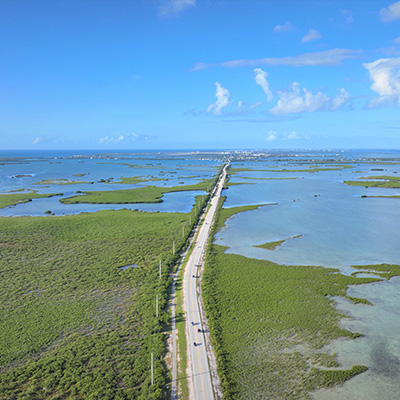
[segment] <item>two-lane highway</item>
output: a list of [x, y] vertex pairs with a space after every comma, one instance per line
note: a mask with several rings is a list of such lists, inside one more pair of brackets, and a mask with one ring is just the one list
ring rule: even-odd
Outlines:
[[197, 291], [197, 283], [199, 279], [199, 274], [198, 270], [202, 264], [203, 260], [204, 252], [206, 248], [211, 228], [226, 177], [227, 164], [224, 168], [219, 180], [209, 208], [202, 224], [199, 229], [197, 239], [194, 244], [194, 248], [186, 266], [184, 277], [184, 288], [185, 306], [187, 321], [187, 329], [186, 333], [187, 337], [189, 351], [188, 358], [190, 372], [189, 376], [191, 383], [191, 399], [202, 400], [211, 400], [215, 398], [212, 385], [209, 365], [207, 356], [204, 333], [199, 310]]

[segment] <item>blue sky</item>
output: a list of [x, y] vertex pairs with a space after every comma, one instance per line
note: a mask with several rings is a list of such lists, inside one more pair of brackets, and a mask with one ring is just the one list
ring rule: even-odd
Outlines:
[[0, 149], [242, 149], [325, 148], [400, 148], [400, 1], [255, 0], [1, 0], [0, 5]]

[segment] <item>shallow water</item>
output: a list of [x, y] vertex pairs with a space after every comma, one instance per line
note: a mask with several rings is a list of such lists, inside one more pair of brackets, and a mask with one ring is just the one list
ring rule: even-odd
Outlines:
[[395, 277], [388, 281], [350, 287], [347, 293], [351, 296], [365, 298], [375, 305], [356, 305], [342, 298], [336, 299], [338, 309], [354, 319], [343, 319], [341, 324], [346, 329], [364, 334], [364, 337], [353, 340], [336, 340], [325, 348], [330, 353], [336, 353], [339, 361], [345, 368], [349, 368], [353, 365], [360, 364], [368, 366], [368, 371], [353, 378], [345, 383], [342, 387], [317, 392], [312, 396], [316, 400], [346, 400], [351, 399], [358, 400], [374, 400], [378, 399], [393, 400], [399, 399], [400, 386], [400, 277]]
[[205, 194], [201, 191], [183, 191], [179, 192], [166, 193], [162, 199], [163, 203], [145, 203], [123, 204], [63, 204], [57, 200], [61, 197], [56, 197], [40, 199], [34, 199], [30, 202], [21, 204], [11, 207], [0, 209], [0, 216], [45, 216], [44, 211], [49, 210], [56, 215], [62, 215], [77, 214], [83, 212], [93, 212], [101, 210], [136, 209], [143, 211], [153, 212], [176, 212], [187, 213], [191, 211], [192, 206], [195, 202], [195, 196]]
[[[263, 206], [256, 210], [233, 216], [227, 223], [227, 227], [217, 234], [217, 243], [229, 247], [228, 252], [240, 254], [250, 257], [269, 260], [282, 264], [319, 265], [345, 268], [352, 264], [397, 263], [400, 259], [400, 232], [398, 228], [400, 219], [400, 204], [399, 199], [361, 198], [361, 194], [394, 194], [398, 190], [358, 187], [342, 184], [343, 180], [355, 179], [354, 173], [349, 170], [313, 173], [294, 173], [289, 175], [299, 178], [291, 180], [259, 180], [254, 184], [233, 186], [224, 192], [227, 197], [226, 208], [246, 204], [260, 204], [273, 201], [279, 204]], [[290, 238], [302, 234], [299, 238], [288, 240], [274, 251], [253, 247], [253, 245]], [[264, 177], [287, 177], [288, 173], [258, 172], [251, 172]], [[244, 181], [240, 176], [249, 176], [250, 172], [242, 172], [234, 181]]]
[[120, 267], [121, 270], [125, 270], [129, 268], [133, 268], [132, 267], [136, 268], [139, 266], [136, 264], [130, 264], [132, 265], [123, 266], [125, 267]]
[[[6, 152], [2, 151], [0, 157], [17, 157], [10, 162], [0, 165], [0, 187], [3, 194], [18, 190], [36, 190], [40, 193], [59, 193], [63, 195], [50, 198], [35, 199], [30, 202], [0, 209], [0, 216], [42, 216], [47, 209], [58, 215], [71, 214], [83, 212], [93, 212], [98, 210], [127, 208], [148, 211], [173, 212], [182, 212], [186, 213], [190, 211], [196, 195], [205, 193], [196, 191], [168, 193], [163, 196], [163, 203], [145, 204], [73, 204], [69, 205], [60, 203], [59, 199], [76, 195], [76, 191], [119, 190], [143, 187], [148, 185], [166, 187], [194, 184], [214, 176], [220, 164], [218, 160], [199, 159], [188, 156], [184, 159], [169, 156], [165, 153], [140, 154], [132, 155], [123, 154], [92, 156], [93, 152], [50, 151], [40, 152]], [[150, 180], [135, 185], [127, 184], [110, 184], [99, 181], [112, 178], [112, 182], [117, 182], [122, 177], [131, 177], [138, 176]], [[36, 184], [44, 180], [58, 180], [65, 179], [72, 181], [79, 181], [83, 183], [63, 185], [51, 183]], [[78, 174], [86, 174], [83, 176], [74, 176]]]
[[[338, 268], [344, 275], [356, 271], [349, 265], [362, 265], [388, 263], [400, 264], [400, 199], [360, 198], [364, 195], [399, 195], [400, 190], [358, 187], [343, 184], [343, 180], [354, 180], [362, 176], [390, 175], [399, 170], [399, 165], [355, 164], [353, 169], [312, 173], [243, 171], [233, 177], [232, 181], [255, 182], [251, 185], [232, 186], [223, 193], [227, 196], [226, 207], [273, 202], [278, 204], [263, 206], [256, 210], [235, 215], [228, 220], [225, 228], [216, 235], [216, 242], [228, 247], [227, 252], [254, 258], [270, 260], [280, 264], [301, 265], [318, 265]], [[343, 298], [336, 299], [338, 309], [353, 317], [342, 321], [343, 326], [350, 331], [363, 333], [365, 337], [354, 340], [339, 340], [330, 344], [326, 351], [338, 354], [338, 361], [346, 368], [356, 365], [367, 365], [370, 370], [346, 382], [342, 387], [318, 392], [313, 395], [314, 400], [353, 400], [400, 399], [400, 276], [387, 281], [351, 287], [348, 291], [349, 296], [367, 298], [374, 306], [356, 305]], [[266, 250], [252, 246], [287, 239], [277, 250]], [[290, 180], [251, 180], [242, 178], [249, 177], [298, 177]], [[260, 165], [254, 162], [253, 167], [260, 170]], [[276, 163], [278, 170], [283, 164]], [[370, 171], [381, 168], [385, 171]], [[361, 276], [376, 276], [363, 273]], [[306, 168], [296, 166], [291, 169]]]
[[[349, 274], [354, 271], [349, 265], [400, 263], [400, 199], [361, 198], [362, 195], [400, 195], [400, 190], [358, 187], [344, 185], [343, 180], [354, 180], [362, 176], [390, 175], [400, 171], [400, 165], [358, 163], [358, 157], [400, 157], [399, 151], [367, 151], [321, 151], [298, 152], [285, 155], [285, 162], [272, 158], [263, 162], [236, 163], [232, 166], [260, 169], [307, 169], [312, 164], [294, 165], [292, 161], [307, 158], [317, 160], [345, 156], [355, 168], [336, 171], [305, 172], [244, 171], [232, 177], [232, 182], [244, 182], [253, 184], [233, 186], [223, 192], [227, 197], [225, 207], [270, 203], [256, 210], [235, 215], [227, 221], [226, 227], [216, 235], [217, 243], [228, 246], [228, 252], [261, 259], [267, 259], [281, 264], [320, 265], [339, 268], [342, 273]], [[33, 189], [43, 193], [63, 193], [63, 197], [73, 196], [77, 190], [109, 190], [133, 188], [141, 185], [111, 185], [97, 182], [101, 179], [140, 176], [165, 178], [169, 180], [147, 182], [143, 185], [171, 186], [197, 183], [200, 179], [213, 177], [219, 164], [219, 160], [169, 157], [163, 153], [147, 155], [142, 159], [136, 155], [121, 155], [103, 158], [90, 158], [91, 152], [18, 152], [20, 156], [33, 158], [10, 164], [0, 165], [0, 178], [1, 192], [22, 189]], [[341, 364], [347, 368], [359, 363], [371, 367], [368, 371], [350, 380], [342, 387], [313, 394], [316, 400], [344, 399], [400, 399], [400, 318], [398, 305], [400, 301], [400, 277], [387, 281], [351, 287], [348, 292], [350, 296], [367, 298], [374, 306], [356, 305], [342, 298], [336, 299], [338, 309], [353, 317], [342, 321], [343, 326], [351, 331], [363, 333], [365, 337], [354, 340], [339, 340], [328, 345], [327, 351], [337, 353]], [[111, 209], [129, 208], [150, 211], [189, 212], [197, 192], [177, 192], [164, 195], [163, 203], [122, 205], [64, 204], [58, 202], [59, 197], [36, 200], [10, 208], [0, 209], [0, 216], [23, 215], [42, 215], [49, 209], [57, 215]], [[60, 185], [33, 185], [40, 180], [61, 178], [96, 182], [92, 184]], [[288, 239], [274, 251], [253, 247], [255, 244]], [[282, 180], [243, 179], [244, 177], [261, 178], [298, 178]], [[15, 157], [14, 152], [0, 152], [0, 157]], [[88, 158], [61, 158], [83, 153]], [[140, 165], [132, 169], [123, 163]], [[11, 178], [19, 174], [33, 177]], [[87, 173], [82, 178], [73, 175]], [[373, 171], [380, 168], [385, 171]]]

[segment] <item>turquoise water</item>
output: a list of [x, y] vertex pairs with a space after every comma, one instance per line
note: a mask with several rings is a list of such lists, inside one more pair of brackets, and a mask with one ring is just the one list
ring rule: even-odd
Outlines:
[[[400, 195], [400, 189], [385, 189], [350, 186], [343, 184], [343, 180], [354, 180], [362, 176], [396, 175], [400, 170], [400, 165], [382, 165], [353, 162], [354, 168], [337, 171], [326, 171], [313, 173], [242, 171], [231, 179], [235, 182], [254, 182], [253, 185], [232, 186], [223, 193], [227, 196], [226, 207], [231, 207], [248, 204], [268, 204], [256, 210], [238, 214], [228, 220], [225, 228], [216, 235], [217, 243], [228, 247], [227, 252], [289, 265], [317, 265], [339, 268], [343, 274], [354, 272], [350, 265], [390, 263], [400, 264], [400, 199], [361, 198], [362, 195]], [[356, 305], [342, 298], [336, 299], [338, 309], [352, 318], [342, 320], [342, 325], [350, 331], [363, 333], [365, 337], [355, 340], [339, 340], [330, 344], [325, 351], [338, 354], [338, 361], [346, 368], [359, 364], [368, 366], [369, 370], [347, 382], [341, 387], [313, 394], [314, 400], [357, 400], [400, 399], [400, 277], [390, 280], [366, 285], [351, 287], [348, 292], [350, 296], [367, 298], [374, 306]], [[273, 169], [272, 165], [288, 169], [287, 162], [270, 163], [244, 163], [241, 167]], [[287, 239], [280, 247], [273, 251], [252, 247], [259, 244]], [[243, 177], [264, 178], [297, 177], [292, 180], [248, 180]], [[290, 169], [308, 168], [296, 165]]]
[[[361, 195], [400, 195], [400, 189], [386, 189], [358, 187], [345, 185], [343, 180], [355, 180], [359, 177], [386, 175], [400, 176], [400, 164], [376, 164], [373, 159], [400, 157], [400, 151], [360, 151], [346, 151], [270, 152], [268, 159], [255, 162], [246, 161], [233, 163], [233, 167], [260, 169], [308, 169], [314, 166], [313, 161], [341, 160], [354, 167], [335, 171], [304, 172], [243, 171], [231, 177], [231, 181], [249, 183], [231, 187], [222, 193], [227, 196], [225, 207], [253, 204], [267, 204], [256, 210], [235, 215], [227, 221], [227, 226], [215, 236], [217, 243], [228, 247], [228, 252], [283, 264], [300, 265], [319, 265], [339, 268], [345, 275], [353, 272], [351, 265], [390, 263], [400, 264], [400, 199], [362, 198]], [[95, 152], [0, 152], [0, 157], [20, 157], [9, 159], [0, 166], [0, 184], [2, 193], [20, 189], [34, 189], [41, 193], [63, 193], [63, 198], [75, 195], [77, 190], [109, 190], [133, 188], [145, 185], [169, 186], [198, 183], [201, 179], [213, 177], [223, 158], [192, 153], [171, 153], [99, 154]], [[315, 400], [346, 399], [398, 399], [400, 391], [400, 315], [398, 305], [400, 301], [400, 277], [386, 281], [349, 288], [348, 295], [367, 298], [375, 306], [355, 305], [342, 298], [336, 299], [337, 307], [353, 319], [343, 319], [342, 324], [347, 329], [365, 334], [363, 338], [352, 341], [342, 340], [331, 343], [326, 350], [337, 354], [339, 362], [346, 368], [360, 363], [371, 367], [368, 371], [348, 381], [343, 387], [313, 394]], [[148, 211], [189, 212], [194, 201], [194, 196], [203, 192], [177, 192], [164, 195], [162, 203], [122, 205], [63, 204], [58, 201], [60, 197], [34, 200], [28, 203], [0, 209], [0, 216], [41, 215], [48, 209], [58, 215], [109, 209], [127, 208]], [[115, 182], [121, 177], [166, 178], [166, 181], [155, 180], [136, 185], [114, 185], [97, 182], [101, 179], [114, 178]], [[91, 184], [59, 185], [33, 185], [37, 181], [60, 178], [95, 182]], [[288, 239], [274, 251], [253, 247], [258, 244]], [[243, 179], [250, 178], [297, 178], [293, 179]], [[82, 173], [87, 174], [81, 178], [73, 175]], [[32, 175], [17, 178], [16, 175]]]
[[[240, 177], [261, 177], [265, 178], [296, 177], [290, 180], [253, 180], [254, 184], [233, 186], [223, 192], [228, 197], [224, 207], [231, 207], [247, 204], [278, 203], [261, 207], [257, 210], [236, 215], [227, 222], [227, 227], [216, 236], [218, 244], [229, 246], [228, 252], [240, 254], [250, 257], [269, 260], [282, 264], [311, 265], [319, 265], [342, 268], [352, 265], [370, 264], [383, 262], [398, 263], [400, 259], [400, 230], [398, 229], [400, 220], [400, 199], [361, 198], [362, 195], [400, 195], [400, 190], [396, 189], [367, 188], [342, 184], [344, 180], [354, 180], [359, 176], [382, 175], [392, 175], [393, 171], [400, 170], [400, 165], [385, 165], [385, 171], [379, 173], [371, 171], [377, 165], [365, 164], [351, 169], [313, 173], [241, 172], [232, 179], [233, 182], [251, 182]], [[287, 239], [299, 235], [303, 236], [288, 240], [274, 251], [270, 251], [252, 246], [268, 242]], [[363, 170], [355, 174], [353, 170]]]
[[350, 296], [367, 298], [375, 306], [356, 305], [342, 298], [336, 299], [338, 309], [353, 318], [342, 320], [342, 326], [353, 332], [360, 332], [366, 336], [353, 341], [341, 340], [334, 341], [325, 350], [330, 353], [337, 353], [339, 361], [345, 368], [349, 368], [353, 365], [360, 364], [368, 366], [369, 370], [345, 383], [342, 387], [318, 392], [313, 395], [314, 400], [329, 400], [398, 399], [400, 391], [400, 307], [400, 276], [387, 281], [352, 287], [347, 291]]
[[[50, 210], [57, 215], [85, 212], [92, 212], [97, 210], [126, 208], [147, 211], [180, 212], [186, 213], [190, 211], [196, 195], [204, 193], [199, 191], [169, 193], [163, 196], [163, 203], [147, 204], [125, 204], [121, 205], [105, 204], [101, 205], [85, 204], [76, 204], [68, 205], [60, 203], [59, 199], [76, 195], [76, 191], [111, 190], [118, 190], [136, 188], [149, 185], [165, 187], [194, 184], [204, 179], [208, 179], [214, 176], [220, 164], [220, 160], [200, 159], [189, 154], [185, 155], [157, 152], [158, 153], [108, 154], [85, 151], [8, 152], [2, 151], [0, 155], [0, 181], [1, 193], [9, 193], [16, 190], [36, 190], [40, 193], [62, 193], [62, 196], [40, 199], [35, 199], [30, 202], [0, 209], [0, 216], [35, 216], [44, 215], [45, 210]], [[138, 176], [150, 180], [136, 185], [126, 184], [110, 184], [98, 181], [112, 178], [113, 183], [121, 177]], [[64, 185], [50, 184], [34, 184], [42, 180], [66, 179], [85, 183]], [[83, 176], [74, 176], [74, 174], [86, 174]]]

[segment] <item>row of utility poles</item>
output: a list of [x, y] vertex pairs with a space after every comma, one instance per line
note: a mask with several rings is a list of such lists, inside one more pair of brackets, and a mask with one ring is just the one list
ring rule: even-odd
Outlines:
[[[152, 351], [151, 353], [151, 386], [155, 385], [154, 384], [154, 356]], [[159, 314], [159, 297], [157, 293], [156, 298], [156, 317], [158, 320]], [[161, 283], [162, 275], [162, 262], [160, 258], [159, 263], [159, 280]], [[195, 216], [201, 209], [201, 203], [199, 202], [200, 203], [196, 203], [194, 210]], [[175, 244], [175, 240], [174, 239], [172, 246], [172, 253], [175, 254], [176, 248]], [[182, 237], [184, 237], [185, 233], [185, 225], [183, 225], [182, 228]], [[192, 222], [192, 216], [190, 213], [189, 218], [189, 226], [191, 226]], [[211, 191], [211, 187], [208, 188], [208, 193], [212, 192]], [[202, 195], [202, 199], [200, 200], [204, 201], [204, 196], [206, 195]]]
[[[153, 387], [154, 383], [154, 361], [153, 352], [151, 352], [151, 384]], [[156, 296], [156, 318], [158, 318], [159, 314], [159, 308], [158, 303], [159, 305], [158, 297], [158, 293]], [[160, 258], [159, 263], [159, 279], [161, 282], [162, 276], [162, 262]]]

